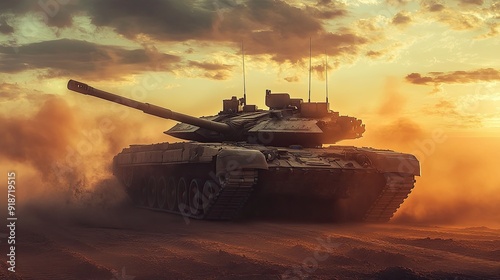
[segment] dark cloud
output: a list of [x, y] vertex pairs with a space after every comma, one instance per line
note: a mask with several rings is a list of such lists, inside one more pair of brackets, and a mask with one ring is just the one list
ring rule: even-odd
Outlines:
[[431, 12], [439, 12], [445, 9], [445, 7], [441, 4], [436, 3], [429, 5], [428, 10]]
[[290, 36], [308, 36], [323, 30], [320, 18], [331, 18], [344, 15], [346, 11], [333, 7], [324, 9], [308, 6], [304, 9], [297, 8], [283, 1], [246, 1], [240, 4], [229, 1], [197, 1], [173, 0], [167, 1], [151, 0], [146, 3], [132, 0], [117, 0], [95, 1], [87, 9], [94, 25], [112, 27], [119, 33], [131, 39], [135, 39], [139, 34], [144, 34], [158, 40], [167, 41], [185, 41], [193, 39], [200, 40], [242, 42], [241, 38], [252, 39], [253, 32], [266, 30], [277, 36], [285, 37]]
[[325, 6], [330, 4], [333, 2], [330, 0], [320, 0], [317, 2], [318, 6]]
[[321, 0], [316, 3], [316, 6], [306, 6], [305, 11], [315, 17], [321, 19], [331, 19], [346, 16], [348, 13], [343, 4], [341, 4], [327, 0], [325, 1]]
[[482, 81], [496, 81], [500, 80], [500, 71], [492, 68], [485, 68], [481, 69], [468, 71], [438, 72], [429, 72], [427, 76], [423, 76], [418, 73], [411, 73], [404, 78], [409, 82], [415, 84], [419, 84], [423, 85], [432, 84], [455, 83], [470, 83]]
[[[317, 79], [322, 81], [325, 80], [325, 65], [323, 62], [322, 64], [312, 65], [311, 68], [312, 72], [316, 75]], [[329, 63], [328, 67], [328, 70], [332, 70], [332, 66]]]
[[173, 0], [167, 1], [153, 0], [145, 1], [123, 0], [93, 0], [88, 5], [88, 11], [92, 19], [92, 23], [98, 26], [106, 26], [114, 28], [117, 32], [129, 38], [133, 39], [140, 34], [146, 34], [158, 40], [165, 40], [182, 41], [196, 38], [200, 39], [207, 38], [210, 33], [214, 22], [217, 17], [216, 9], [217, 5], [209, 5], [208, 2], [217, 3], [213, 1], [206, 1], [205, 6], [199, 4], [199, 1], [187, 0]]
[[[244, 5], [240, 5], [234, 8], [229, 12], [225, 13], [220, 21], [214, 29], [214, 40], [241, 42], [245, 42], [246, 53], [251, 54], [271, 54], [273, 59], [279, 62], [283, 62], [287, 60], [295, 62], [308, 56], [308, 37], [312, 37], [315, 46], [319, 46], [319, 40], [326, 40], [325, 36], [328, 35], [323, 28], [320, 20], [306, 11], [290, 5], [282, 1], [249, 1]], [[321, 49], [324, 50], [325, 44], [321, 43]]]
[[126, 74], [133, 74], [145, 71], [168, 71], [172, 69], [176, 63], [180, 61], [180, 57], [160, 53], [156, 50], [152, 48], [129, 50], [114, 46], [100, 45], [84, 41], [65, 39], [47, 41], [29, 44], [18, 47], [17, 51], [11, 47], [0, 46], [0, 72], [7, 73], [15, 73], [27, 70], [39, 69], [46, 70], [42, 75], [45, 77], [55, 77], [64, 76], [83, 77], [89, 79], [114, 79]]
[[[348, 29], [326, 31], [323, 20], [346, 16], [348, 12], [343, 4], [333, 1], [320, 1], [314, 4], [298, 7], [281, 0], [270, 1], [192, 0], [151, 0], [145, 1], [123, 0], [90, 0], [88, 1], [71, 1], [67, 4], [51, 7], [54, 17], [50, 16], [48, 24], [61, 27], [72, 25], [69, 20], [63, 21], [77, 14], [89, 15], [92, 23], [98, 27], [109, 27], [127, 38], [140, 41], [146, 38], [166, 42], [181, 42], [193, 40], [200, 41], [244, 43], [248, 54], [268, 54], [276, 61], [280, 63], [287, 61], [294, 62], [300, 61], [308, 56], [307, 38], [312, 38], [314, 49], [313, 55], [327, 54], [331, 56], [342, 56], [349, 60], [351, 56], [358, 55], [362, 46], [369, 41], [364, 36]], [[18, 14], [27, 13], [37, 10], [43, 10], [37, 2], [24, 0], [9, 0], [0, 4], [0, 8], [4, 8], [12, 13]], [[48, 1], [47, 3], [59, 3], [56, 1]], [[63, 18], [57, 22], [57, 17]]]
[[412, 20], [410, 16], [405, 12], [400, 12], [396, 14], [392, 20], [392, 23], [396, 25], [405, 25], [409, 24]]
[[231, 73], [230, 70], [232, 70], [234, 66], [232, 65], [216, 63], [209, 62], [205, 62], [189, 61], [187, 64], [188, 67], [196, 68], [202, 70], [203, 72], [204, 73], [200, 76], [207, 78], [217, 80], [223, 80], [228, 79]]
[[460, 0], [460, 3], [465, 4], [475, 5], [479, 5], [480, 6], [484, 4], [484, 0]]
[[7, 23], [7, 22], [0, 20], [0, 33], [5, 34], [10, 34], [14, 32], [14, 28]]
[[211, 71], [209, 72], [205, 72], [203, 75], [203, 77], [215, 80], [224, 80], [230, 77], [230, 73], [229, 72], [221, 71]]
[[211, 71], [224, 70], [230, 70], [234, 67], [233, 65], [223, 64], [213, 63], [209, 62], [205, 62], [189, 61], [188, 64], [188, 66], [199, 68], [205, 70]]
[[404, 78], [409, 82], [415, 84], [419, 84], [424, 85], [433, 82], [433, 78], [429, 77], [422, 77], [421, 74], [417, 73], [412, 73], [408, 75]]
[[[280, 36], [271, 31], [264, 31], [260, 32], [255, 32], [250, 35], [250, 42], [245, 42], [246, 54], [270, 54], [272, 59], [280, 63], [287, 61], [295, 63], [303, 59], [307, 59], [309, 55], [309, 42], [305, 36]], [[367, 44], [369, 40], [348, 30], [334, 34], [332, 33], [323, 32], [311, 35], [312, 45], [312, 56], [322, 56], [326, 54], [329, 56], [341, 56], [346, 59], [359, 54], [363, 45]]]
[[371, 51], [366, 52], [366, 56], [373, 58], [377, 58], [385, 54], [383, 53], [385, 52], [377, 51], [369, 50]]
[[312, 15], [314, 15], [321, 19], [331, 19], [339, 17], [345, 16], [347, 15], [347, 11], [342, 9], [332, 10], [323, 10], [315, 8], [308, 8], [308, 9]]

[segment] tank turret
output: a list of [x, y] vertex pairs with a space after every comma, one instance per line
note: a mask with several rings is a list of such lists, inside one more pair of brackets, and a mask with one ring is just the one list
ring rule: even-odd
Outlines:
[[303, 147], [317, 147], [323, 144], [332, 144], [344, 139], [353, 139], [361, 137], [365, 129], [361, 120], [347, 116], [340, 116], [338, 112], [330, 111], [328, 102], [304, 102], [298, 98], [291, 98], [288, 93], [273, 93], [266, 89], [265, 102], [270, 110], [260, 110], [254, 105], [247, 105], [246, 100], [233, 97], [223, 101], [223, 109], [218, 115], [199, 118], [177, 112], [151, 104], [141, 102], [94, 88], [84, 83], [71, 80], [68, 83], [68, 89], [84, 94], [90, 95], [143, 111], [145, 113], [166, 119], [171, 119], [181, 122], [163, 133], [179, 138], [207, 143], [229, 141], [255, 143], [273, 146], [282, 146], [299, 145]]

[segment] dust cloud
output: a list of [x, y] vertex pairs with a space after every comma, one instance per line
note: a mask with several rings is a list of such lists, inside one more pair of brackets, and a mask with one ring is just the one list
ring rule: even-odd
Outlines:
[[392, 222], [474, 226], [500, 226], [500, 220], [498, 214], [500, 210], [500, 178], [497, 161], [500, 156], [500, 138], [474, 137], [458, 137], [444, 127], [430, 127], [417, 119], [409, 117], [403, 117], [408, 110], [407, 93], [401, 91], [399, 81], [392, 77], [387, 77], [382, 89], [383, 95], [380, 103], [375, 111], [377, 115], [376, 122], [367, 124], [367, 130], [362, 138], [348, 143], [350, 145], [371, 147], [391, 150], [413, 154], [419, 159], [421, 167], [421, 176], [416, 178], [416, 185], [412, 192], [395, 215]]
[[412, 192], [393, 218], [392, 222], [474, 226], [500, 226], [500, 221], [498, 215], [500, 211], [500, 178], [497, 161], [500, 156], [499, 138], [463, 137], [450, 136], [449, 133], [439, 128], [433, 129], [426, 128], [411, 119], [399, 118], [387, 124], [369, 128], [362, 141], [364, 145], [414, 154], [419, 160], [421, 165], [421, 176], [416, 178], [416, 185]]
[[441, 144], [437, 145], [434, 152], [428, 154], [422, 163], [422, 176], [417, 184], [413, 194], [407, 205], [403, 205], [400, 213], [395, 221], [411, 221], [438, 224], [452, 224], [478, 226], [487, 226], [498, 227], [500, 223], [498, 213], [500, 213], [500, 195], [498, 191], [500, 187], [500, 179], [497, 160], [500, 156], [499, 139], [491, 138], [450, 138]]
[[394, 77], [387, 77], [384, 86], [383, 90], [384, 94], [380, 105], [377, 112], [381, 116], [386, 116], [395, 115], [401, 113], [404, 107], [407, 102], [407, 98], [401, 93], [400, 88], [400, 83], [398, 78]]
[[129, 115], [118, 112], [97, 113], [87, 108], [80, 109], [71, 105], [59, 96], [46, 94], [41, 98], [32, 99], [31, 104], [34, 113], [29, 115], [0, 115], [0, 148], [0, 164], [17, 172], [17, 206], [28, 216], [34, 215], [57, 219], [72, 219], [75, 215], [83, 217], [88, 213], [127, 203], [126, 195], [112, 174], [111, 163], [113, 156], [131, 143], [151, 143], [152, 139], [142, 132], [140, 123]]

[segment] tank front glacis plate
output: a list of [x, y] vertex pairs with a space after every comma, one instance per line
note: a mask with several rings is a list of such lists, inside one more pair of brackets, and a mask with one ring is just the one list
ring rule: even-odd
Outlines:
[[265, 154], [268, 159], [269, 167], [297, 168], [320, 169], [350, 169], [374, 170], [381, 173], [391, 172], [396, 173], [402, 173], [420, 176], [420, 169], [418, 161], [413, 155], [395, 152], [388, 150], [381, 150], [369, 148], [358, 148], [351, 146], [332, 146], [325, 148], [312, 148], [296, 149], [276, 147], [270, 147], [259, 145], [243, 144], [240, 146], [250, 149], [258, 150]]

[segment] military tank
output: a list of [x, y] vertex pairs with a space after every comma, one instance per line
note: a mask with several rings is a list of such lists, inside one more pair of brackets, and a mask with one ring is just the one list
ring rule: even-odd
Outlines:
[[223, 108], [217, 115], [197, 118], [154, 105], [137, 101], [94, 88], [84, 83], [69, 80], [68, 89], [130, 107], [161, 118], [175, 120], [180, 122], [163, 133], [189, 141], [174, 143], [161, 143], [146, 145], [130, 145], [113, 158], [113, 172], [126, 189], [132, 201], [140, 207], [177, 214], [196, 219], [223, 220], [248, 217], [271, 218], [275, 217], [312, 220], [387, 222], [407, 197], [414, 186], [415, 177], [420, 175], [419, 161], [413, 155], [374, 148], [331, 145], [325, 148], [322, 144], [332, 144], [341, 140], [361, 138], [366, 129], [361, 120], [331, 111], [328, 102], [304, 102], [299, 98], [291, 98], [288, 93], [276, 93], [266, 90], [264, 101], [269, 110], [262, 110], [253, 105], [246, 105], [246, 98], [233, 97], [223, 101]]

